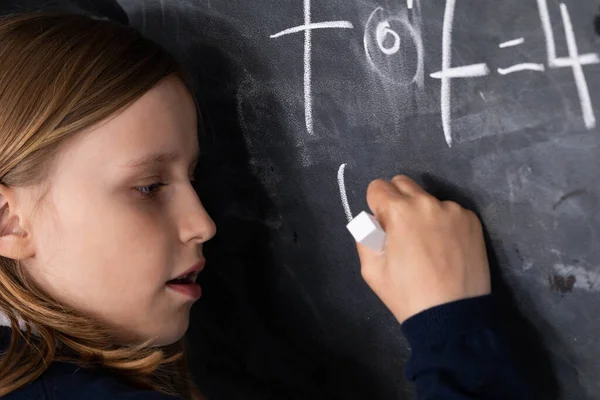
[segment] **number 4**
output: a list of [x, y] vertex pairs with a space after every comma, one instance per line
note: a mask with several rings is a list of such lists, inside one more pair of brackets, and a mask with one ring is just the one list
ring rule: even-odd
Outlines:
[[570, 16], [567, 6], [563, 3], [560, 4], [561, 13], [569, 55], [570, 56], [558, 58], [556, 55], [556, 45], [547, 4], [547, 0], [537, 0], [539, 13], [545, 37], [548, 60], [548, 66], [552, 68], [571, 67], [573, 72], [581, 105], [585, 125], [587, 129], [593, 129], [596, 125], [596, 121], [592, 105], [586, 78], [583, 71], [582, 65], [596, 64], [600, 63], [600, 58], [597, 53], [589, 53], [580, 55], [578, 49]]

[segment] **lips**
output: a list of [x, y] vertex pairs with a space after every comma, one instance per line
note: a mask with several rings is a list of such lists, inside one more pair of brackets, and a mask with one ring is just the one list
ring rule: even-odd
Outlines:
[[167, 284], [176, 283], [174, 284], [179, 284], [194, 283], [199, 273], [204, 269], [205, 265], [205, 260], [201, 260], [183, 273], [167, 281]]
[[204, 268], [205, 264], [205, 260], [201, 260], [185, 272], [166, 282], [166, 284], [170, 289], [183, 294], [194, 300], [200, 299], [202, 291], [200, 286], [195, 281], [198, 275]]
[[202, 290], [199, 284], [195, 283], [186, 283], [182, 284], [178, 283], [167, 283], [167, 287], [175, 291], [185, 295], [191, 299], [196, 300], [200, 298], [202, 294]]

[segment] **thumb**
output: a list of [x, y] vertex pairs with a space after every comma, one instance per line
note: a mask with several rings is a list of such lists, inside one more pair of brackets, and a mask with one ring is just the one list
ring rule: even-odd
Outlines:
[[360, 261], [361, 267], [361, 273], [366, 282], [371, 286], [375, 282], [381, 271], [384, 265], [385, 260], [383, 253], [379, 253], [360, 243], [356, 242], [357, 249]]

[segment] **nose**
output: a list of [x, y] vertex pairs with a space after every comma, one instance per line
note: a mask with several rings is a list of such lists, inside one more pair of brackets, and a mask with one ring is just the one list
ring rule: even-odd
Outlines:
[[200, 234], [196, 236], [198, 236], [201, 242], [205, 242], [211, 239], [216, 233], [216, 224], [202, 205], [200, 205], [203, 213], [201, 220], [199, 223], [202, 228]]
[[197, 194], [190, 184], [190, 195], [185, 197], [189, 199], [186, 206], [180, 209], [180, 231], [185, 242], [190, 241], [195, 241], [202, 243], [211, 239], [216, 233], [216, 225], [206, 210]]

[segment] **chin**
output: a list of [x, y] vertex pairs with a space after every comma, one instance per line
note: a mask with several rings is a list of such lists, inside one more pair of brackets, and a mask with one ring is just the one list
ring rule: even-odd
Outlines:
[[154, 344], [156, 346], [166, 346], [174, 343], [181, 339], [185, 334], [189, 326], [189, 313], [186, 313], [185, 318], [181, 318], [181, 320], [174, 320], [170, 321], [169, 326], [164, 326], [165, 329], [159, 332], [158, 333], [158, 337]]

